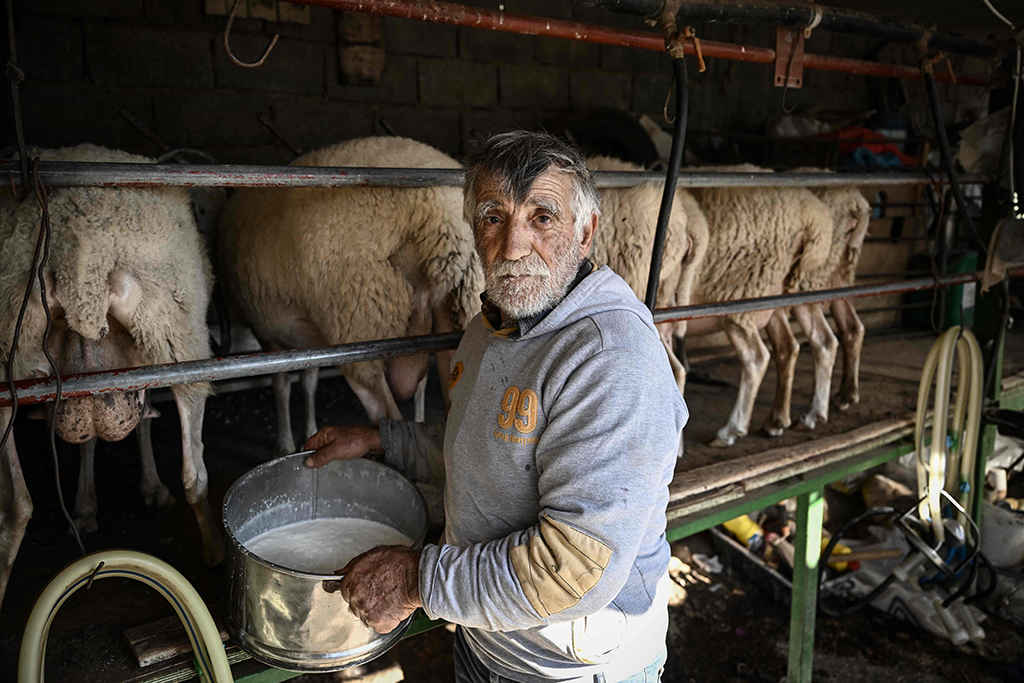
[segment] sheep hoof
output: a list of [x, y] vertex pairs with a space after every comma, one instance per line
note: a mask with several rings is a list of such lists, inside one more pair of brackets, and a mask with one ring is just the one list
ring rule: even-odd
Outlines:
[[[73, 518], [74, 524], [80, 535], [83, 534], [95, 533], [98, 529], [97, 521], [94, 515]], [[69, 529], [69, 536], [71, 534]]]
[[159, 483], [155, 488], [149, 491], [144, 490], [141, 492], [143, 496], [145, 505], [149, 507], [168, 508], [173, 506], [177, 502], [175, 498], [164, 484]]
[[835, 404], [837, 409], [841, 411], [847, 411], [854, 405], [859, 404], [859, 394], [856, 392], [841, 392], [836, 398]]
[[781, 426], [773, 421], [771, 422], [766, 422], [763, 427], [765, 433], [770, 437], [779, 437], [784, 433], [785, 427]]
[[819, 424], [823, 424], [827, 422], [827, 417], [826, 417], [814, 412], [809, 412], [802, 415], [799, 420], [800, 424], [809, 430], [814, 430]]
[[279, 456], [287, 455], [292, 454], [297, 452], [297, 451], [293, 443], [289, 442], [279, 442], [276, 453]]
[[202, 550], [203, 561], [205, 565], [210, 567], [215, 566], [221, 563], [225, 556], [225, 549], [223, 539], [218, 538], [210, 543], [204, 543]]
[[736, 434], [726, 429], [723, 429], [718, 432], [715, 439], [709, 443], [710, 446], [718, 448], [723, 448], [733, 446], [739, 436], [743, 434]]

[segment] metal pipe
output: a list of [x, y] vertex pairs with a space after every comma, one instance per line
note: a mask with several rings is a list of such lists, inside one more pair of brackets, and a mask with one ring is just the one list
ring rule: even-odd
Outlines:
[[[411, 187], [462, 186], [464, 174], [462, 169], [380, 168], [274, 166], [266, 165], [190, 164], [172, 165], [81, 162], [40, 162], [38, 174], [47, 187], [274, 187]], [[934, 184], [935, 180], [926, 174], [901, 172], [853, 173], [709, 173], [697, 171], [680, 171], [677, 187], [786, 187], [863, 185], [884, 186]], [[628, 187], [650, 182], [664, 182], [664, 175], [656, 172], [596, 172], [595, 177], [598, 187]], [[991, 179], [986, 174], [972, 174], [961, 178], [961, 184], [983, 184]], [[17, 171], [16, 163], [0, 163], [0, 176]], [[14, 176], [15, 185], [21, 182]]]
[[[456, 348], [462, 336], [460, 332], [442, 334], [358, 342], [323, 348], [249, 354], [222, 358], [68, 375], [63, 378], [62, 399], [228, 379], [387, 358]], [[756, 311], [843, 298], [874, 296], [960, 284], [980, 280], [984, 273], [976, 272], [874, 285], [849, 287], [804, 293], [656, 310], [653, 315], [656, 322], [687, 320], [696, 318]], [[38, 378], [16, 382], [20, 406], [55, 400], [55, 378]], [[1024, 277], [1024, 266], [1008, 270], [1009, 277]], [[0, 407], [11, 406], [10, 395], [0, 395]]]
[[[802, 304], [809, 304], [839, 299], [856, 298], [924, 290], [973, 282], [981, 280], [983, 271], [949, 275], [938, 278], [931, 277], [872, 285], [862, 285], [799, 293], [663, 309], [655, 310], [653, 317], [656, 323], [752, 312], [781, 308]], [[1010, 277], [1024, 276], [1024, 266], [1009, 270]]]
[[[552, 37], [650, 50], [660, 52], [665, 48], [661, 37], [653, 33], [614, 28], [578, 22], [466, 7], [457, 4], [432, 0], [284, 0], [293, 4], [308, 5], [506, 32]], [[918, 80], [922, 77], [916, 68], [834, 57], [805, 54], [804, 69], [819, 69]], [[775, 49], [701, 40], [703, 56], [769, 64], [775, 62]], [[988, 80], [958, 73], [955, 82], [966, 85], [988, 86]], [[643, 16], [657, 14], [663, 0], [652, 0], [653, 9]], [[953, 74], [943, 73], [937, 79], [953, 83]], [[693, 45], [686, 44], [686, 54], [695, 54]]]
[[[761, 24], [806, 27], [814, 23], [816, 11], [822, 15], [816, 25], [818, 29], [872, 36], [896, 42], [911, 44], [918, 43], [926, 29], [919, 25], [829, 6], [818, 5], [812, 2], [800, 2], [791, 4], [746, 0], [741, 3], [722, 2], [718, 0], [684, 0], [680, 17], [691, 23], [701, 21], [725, 23]], [[996, 56], [997, 50], [993, 44], [953, 34], [933, 32], [927, 48], [988, 58]], [[575, 4], [648, 17], [657, 14], [664, 0], [574, 0]]]
[[[676, 102], [673, 135], [668, 165], [656, 227], [645, 297], [644, 301], [649, 310], [654, 310], [660, 281], [660, 276], [669, 222], [676, 193], [676, 187], [679, 170], [683, 157], [688, 109], [688, 78], [685, 57], [680, 54], [671, 60], [676, 90]], [[666, 39], [666, 43], [674, 40], [671, 36]], [[673, 23], [671, 30], [676, 30]]]

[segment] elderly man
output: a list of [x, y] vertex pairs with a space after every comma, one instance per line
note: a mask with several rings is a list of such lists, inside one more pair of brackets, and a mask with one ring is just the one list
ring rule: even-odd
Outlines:
[[595, 269], [587, 259], [599, 220], [599, 196], [579, 151], [546, 134], [515, 132], [492, 137], [466, 161], [465, 209], [487, 277], [482, 314], [472, 321], [452, 361], [449, 415], [445, 426], [383, 421], [379, 427], [326, 427], [305, 445], [317, 451], [306, 463], [315, 467], [332, 460], [383, 451], [386, 462], [418, 478], [444, 471], [446, 526], [442, 544], [423, 548], [381, 547], [359, 556], [346, 567], [341, 589], [355, 614], [379, 632], [389, 632], [417, 608], [459, 625], [455, 638], [456, 681], [657, 681], [666, 656], [668, 548], [665, 513], [680, 433], [688, 416], [650, 314], [622, 279], [606, 267]]

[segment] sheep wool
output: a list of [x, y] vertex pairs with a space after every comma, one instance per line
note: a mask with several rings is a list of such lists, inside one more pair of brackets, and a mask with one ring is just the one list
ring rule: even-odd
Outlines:
[[[470, 229], [463, 219], [461, 191], [455, 187], [403, 188], [292, 188], [240, 190], [228, 201], [221, 224], [219, 256], [227, 289], [240, 306], [261, 344], [270, 349], [299, 348], [428, 333], [432, 310], [436, 327], [439, 307], [446, 307], [450, 325], [464, 327], [480, 308], [483, 278]], [[350, 140], [306, 154], [292, 163], [299, 166], [458, 168], [458, 162], [427, 145], [397, 136]], [[384, 414], [401, 420], [385, 379], [383, 360], [345, 365], [341, 369], [375, 422]], [[412, 322], [425, 314], [426, 329], [411, 331]]]

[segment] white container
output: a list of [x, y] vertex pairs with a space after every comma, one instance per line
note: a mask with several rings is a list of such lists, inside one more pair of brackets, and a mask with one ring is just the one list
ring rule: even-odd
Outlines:
[[986, 501], [983, 505], [983, 519], [981, 527], [981, 549], [993, 566], [1001, 568], [1014, 567], [1024, 561], [1024, 514], [998, 507]]

